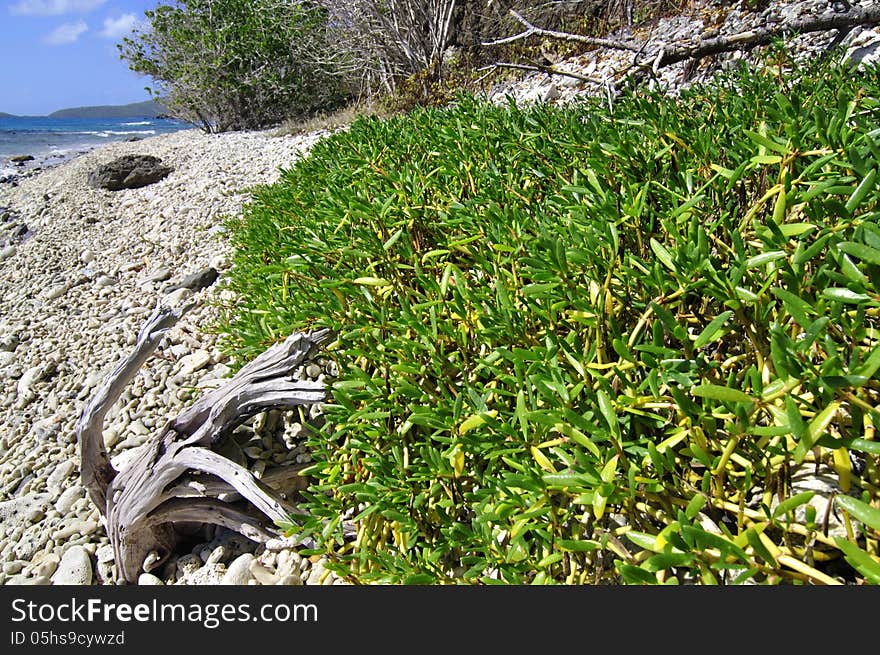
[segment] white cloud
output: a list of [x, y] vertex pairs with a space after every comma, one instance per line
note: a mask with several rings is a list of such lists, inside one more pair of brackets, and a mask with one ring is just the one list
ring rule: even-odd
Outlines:
[[44, 43], [48, 45], [61, 45], [70, 44], [76, 42], [81, 35], [87, 30], [87, 24], [83, 21], [78, 21], [74, 23], [65, 23], [61, 25], [45, 37]]
[[108, 0], [19, 0], [19, 2], [9, 7], [9, 11], [13, 14], [22, 15], [37, 15], [44, 16], [59, 15], [71, 13], [86, 13], [103, 5]]
[[100, 32], [101, 36], [111, 39], [117, 39], [124, 36], [128, 36], [132, 31], [134, 27], [138, 25], [138, 19], [135, 14], [129, 13], [114, 19], [110, 18], [105, 19], [103, 23], [103, 28]]

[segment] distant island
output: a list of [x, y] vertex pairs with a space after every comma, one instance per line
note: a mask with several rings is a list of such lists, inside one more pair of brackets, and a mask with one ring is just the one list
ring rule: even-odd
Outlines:
[[99, 119], [111, 119], [166, 116], [169, 112], [166, 108], [154, 101], [146, 101], [122, 105], [88, 106], [58, 110], [49, 114], [50, 118], [76, 118]]
[[[88, 106], [63, 109], [50, 113], [47, 117], [56, 118], [113, 119], [136, 118], [152, 117], [157, 118], [170, 118], [167, 108], [154, 101], [144, 101], [136, 103], [121, 105]], [[0, 118], [20, 118], [23, 116], [0, 112]]]

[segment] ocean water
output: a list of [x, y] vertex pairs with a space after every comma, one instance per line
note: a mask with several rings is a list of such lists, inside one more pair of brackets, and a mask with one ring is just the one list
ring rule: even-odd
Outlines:
[[9, 158], [20, 155], [32, 155], [36, 161], [26, 163], [26, 167], [51, 165], [109, 143], [153, 136], [194, 127], [190, 124], [170, 119], [159, 119], [152, 117], [113, 119], [80, 119], [37, 117], [16, 117], [12, 118], [0, 118], [0, 176], [22, 171], [22, 166], [17, 167], [9, 162]]

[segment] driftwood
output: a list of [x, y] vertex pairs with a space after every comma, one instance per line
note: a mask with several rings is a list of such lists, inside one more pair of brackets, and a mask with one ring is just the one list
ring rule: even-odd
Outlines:
[[[846, 12], [820, 15], [802, 20], [786, 20], [777, 24], [731, 35], [700, 38], [681, 44], [661, 44], [653, 50], [648, 50], [648, 42], [640, 43], [593, 37], [544, 29], [534, 25], [513, 9], [509, 13], [526, 28], [523, 32], [503, 39], [482, 43], [486, 46], [505, 44], [535, 36], [581, 43], [585, 45], [628, 51], [635, 54], [632, 64], [616, 75], [627, 74], [629, 82], [637, 81], [646, 74], [676, 63], [739, 50], [749, 50], [772, 43], [774, 39], [793, 35], [838, 30], [838, 37], [830, 44], [835, 46], [852, 27], [880, 24], [880, 6], [875, 5], [867, 7], [850, 6]], [[513, 67], [544, 72], [552, 75], [577, 76], [552, 66], [529, 66], [498, 62], [495, 67]]]
[[330, 339], [329, 330], [297, 333], [267, 349], [222, 386], [207, 393], [148, 440], [128, 467], [118, 472], [111, 463], [102, 438], [104, 417], [170, 328], [188, 308], [177, 310], [160, 307], [152, 314], [139, 333], [133, 352], [118, 363], [84, 409], [75, 431], [81, 450], [81, 473], [84, 486], [102, 514], [114, 552], [118, 578], [133, 583], [142, 571], [157, 567], [173, 553], [180, 528], [194, 524], [211, 524], [227, 527], [259, 542], [277, 535], [273, 523], [287, 519], [297, 509], [287, 504], [274, 489], [298, 474], [301, 467], [282, 467], [257, 479], [250, 471], [212, 450], [219, 440], [251, 417], [266, 410], [282, 410], [323, 401], [326, 396], [323, 382], [291, 379], [292, 372], [317, 354], [318, 349]]

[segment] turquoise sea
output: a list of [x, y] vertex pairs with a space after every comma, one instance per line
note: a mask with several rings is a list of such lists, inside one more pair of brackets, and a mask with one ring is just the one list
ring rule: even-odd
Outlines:
[[192, 129], [193, 125], [176, 120], [152, 117], [133, 117], [117, 119], [77, 119], [76, 118], [24, 117], [0, 118], [0, 176], [22, 170], [9, 162], [10, 156], [29, 155], [34, 157], [34, 162], [29, 162], [28, 167], [36, 165], [51, 165], [108, 143], [149, 137], [185, 129]]

